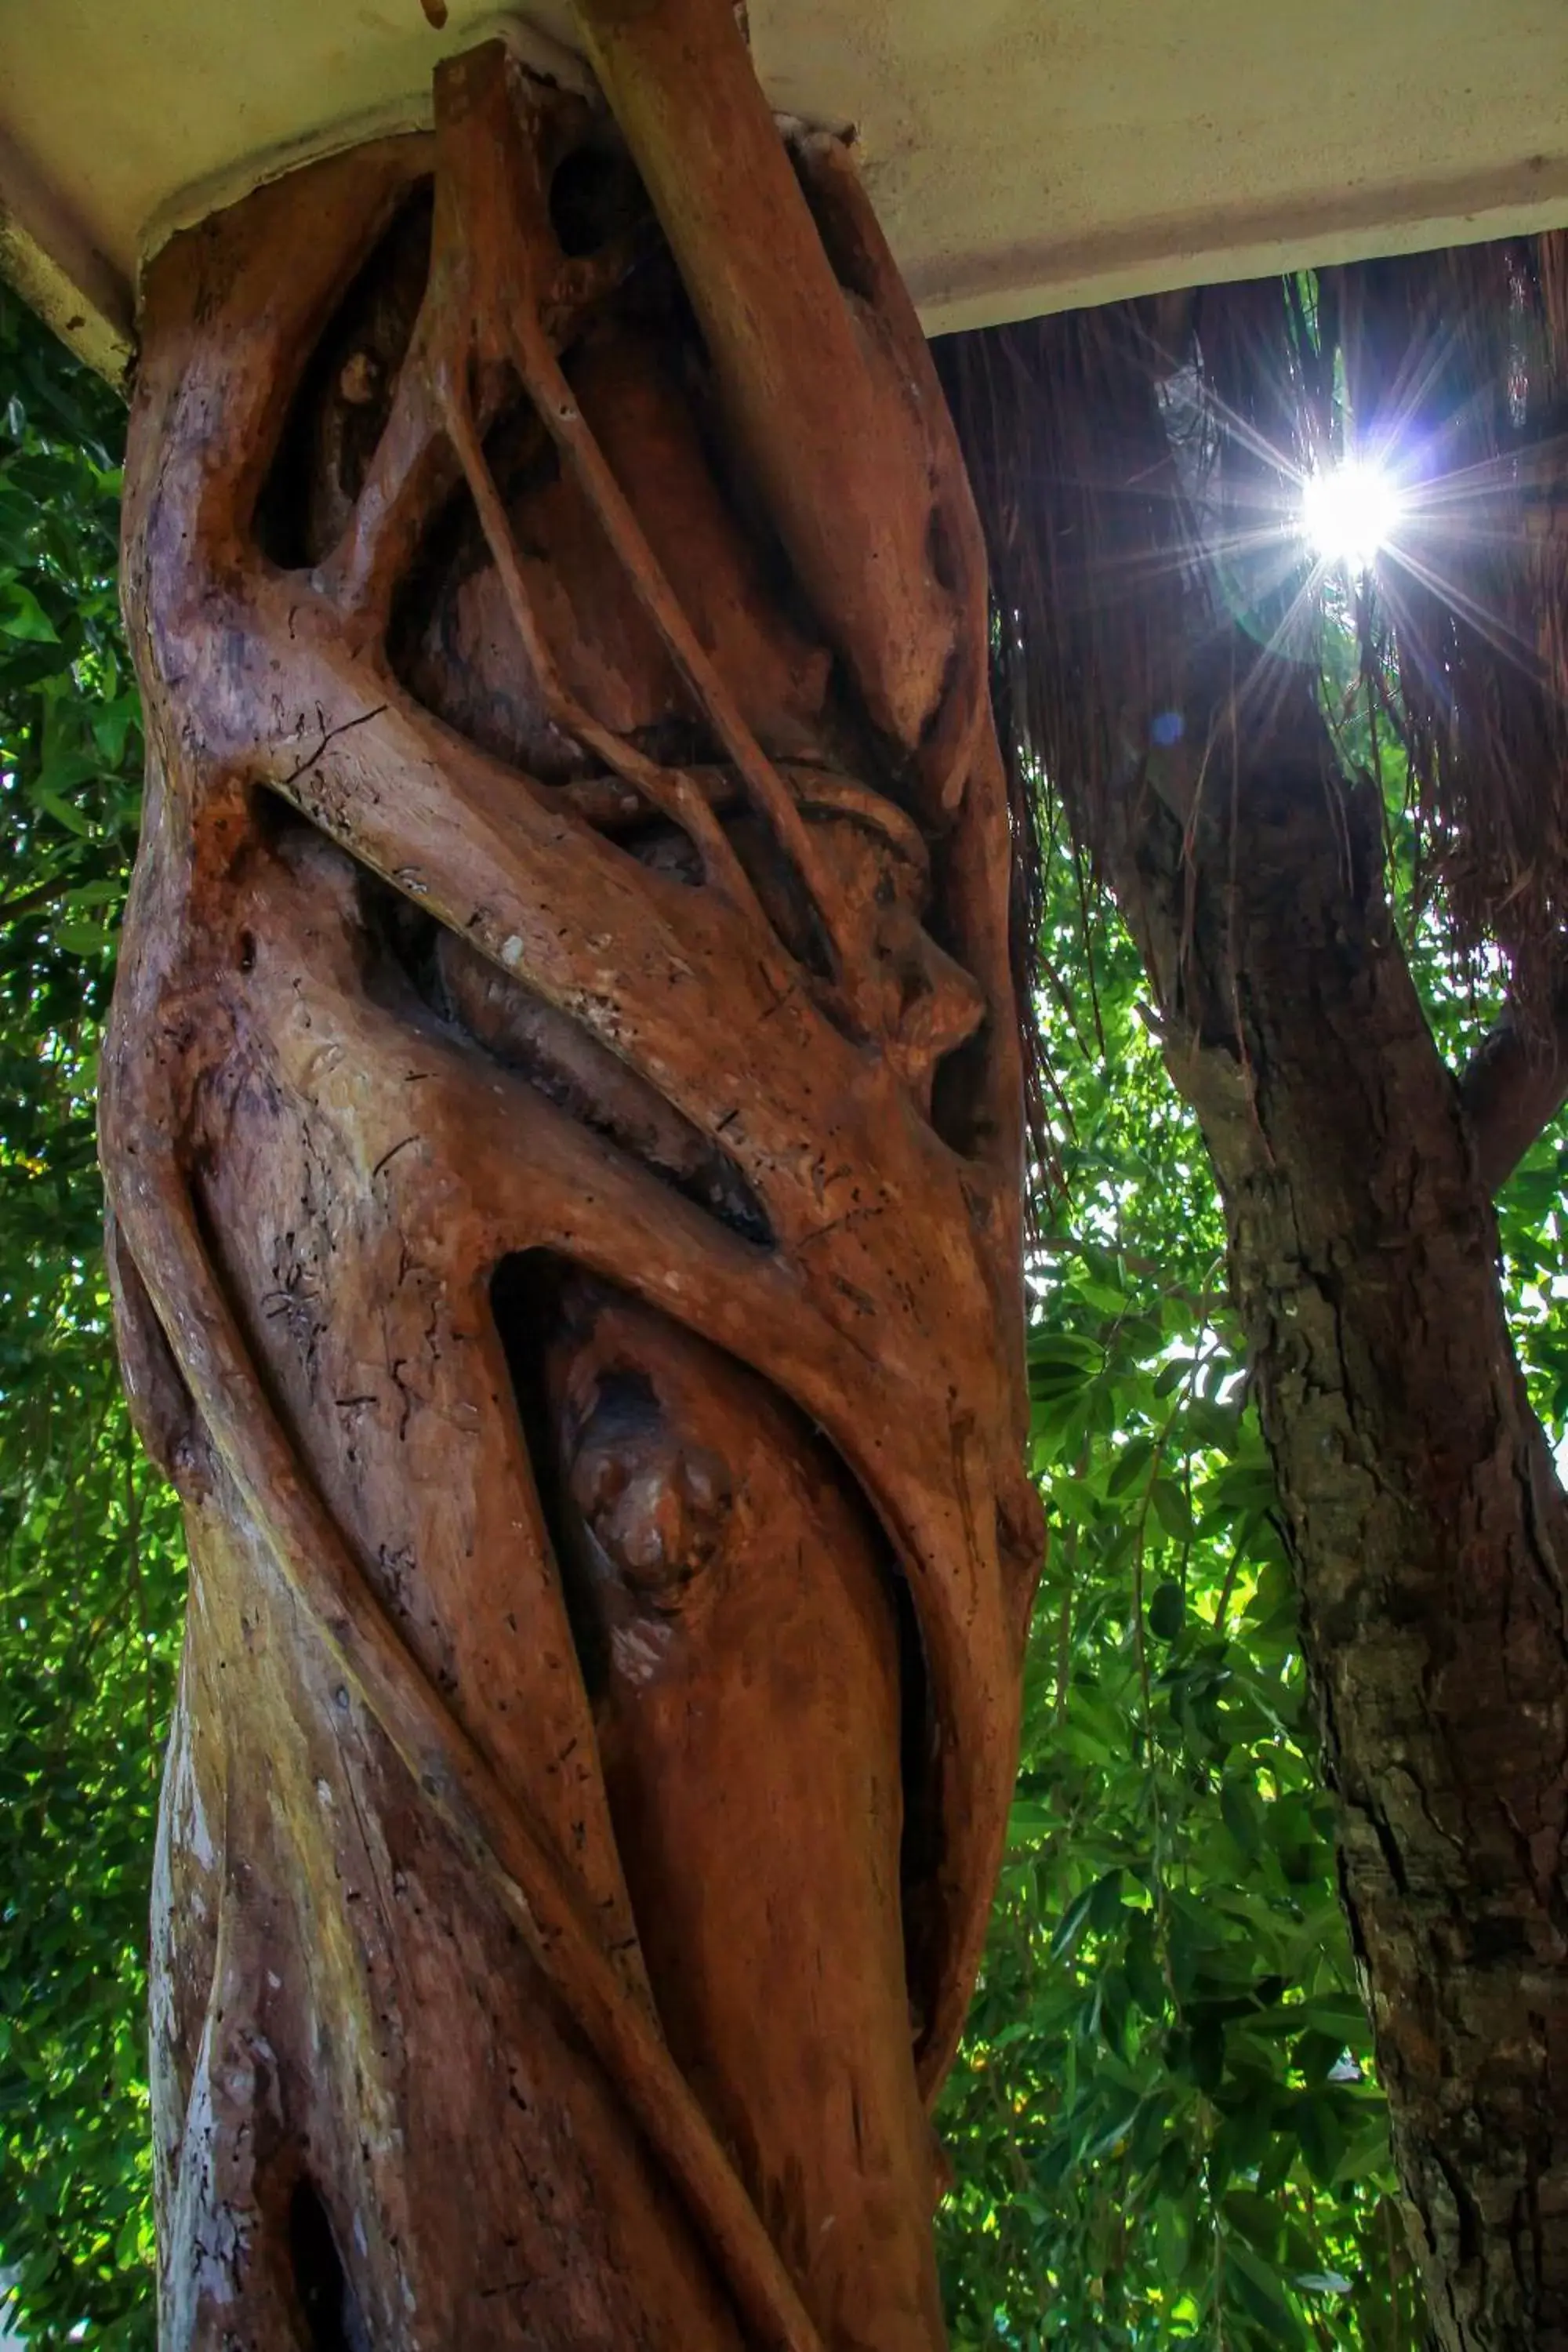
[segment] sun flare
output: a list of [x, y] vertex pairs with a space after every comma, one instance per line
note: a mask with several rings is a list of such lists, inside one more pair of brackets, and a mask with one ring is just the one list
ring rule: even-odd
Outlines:
[[1368, 571], [1394, 535], [1401, 516], [1401, 499], [1396, 484], [1378, 466], [1364, 459], [1352, 458], [1308, 475], [1301, 488], [1301, 522], [1304, 534], [1321, 562], [1360, 573]]

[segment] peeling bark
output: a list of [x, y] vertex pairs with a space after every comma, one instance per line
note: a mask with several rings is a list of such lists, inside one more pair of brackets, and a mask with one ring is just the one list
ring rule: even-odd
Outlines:
[[[611, 89], [648, 193], [606, 114], [523, 74], [496, 44], [441, 68], [435, 136], [372, 145], [278, 182], [172, 243], [151, 268], [128, 473], [125, 593], [152, 746], [147, 814], [103, 1074], [102, 1128], [122, 1348], [140, 1426], [185, 1499], [193, 1593], [157, 1860], [153, 2042], [163, 2342], [183, 2347], [938, 2347], [929, 2104], [956, 2044], [1003, 1842], [1037, 1528], [1021, 1466], [1020, 1076], [1007, 970], [1005, 790], [984, 698], [985, 588], [978, 530], [934, 373], [847, 162], [829, 142], [787, 156], [759, 100], [729, 7], [700, 5], [604, 34]], [[722, 133], [727, 198], [647, 125], [677, 68], [694, 142]], [[677, 51], [633, 55], [656, 18]]]

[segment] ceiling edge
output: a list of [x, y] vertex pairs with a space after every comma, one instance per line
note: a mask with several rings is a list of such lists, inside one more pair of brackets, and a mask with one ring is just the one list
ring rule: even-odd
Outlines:
[[[140, 238], [139, 270], [142, 270], [171, 236], [239, 201], [255, 189], [297, 169], [384, 136], [428, 131], [433, 126], [433, 80], [427, 76], [423, 85], [387, 99], [353, 117], [333, 120], [278, 146], [239, 159], [221, 172], [184, 186], [158, 206], [143, 227]], [[590, 95], [595, 87], [584, 60], [513, 11], [505, 11], [464, 26], [459, 36], [437, 54], [450, 56], [500, 38], [523, 66], [571, 89]]]
[[134, 304], [132, 288], [95, 246], [68, 205], [46, 182], [19, 146], [0, 129], [0, 275], [89, 367], [123, 391], [134, 355]]
[[1490, 173], [1424, 181], [1401, 187], [1374, 184], [1281, 207], [1231, 207], [1153, 218], [1116, 232], [1057, 242], [1045, 238], [1002, 252], [962, 256], [910, 272], [908, 285], [930, 336], [1135, 296], [1521, 235], [1568, 226], [1568, 156], [1536, 157]]

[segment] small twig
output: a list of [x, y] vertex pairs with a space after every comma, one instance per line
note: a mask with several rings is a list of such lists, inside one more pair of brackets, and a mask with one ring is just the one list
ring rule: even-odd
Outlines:
[[[1078, 1525], [1076, 1519], [1068, 1522], [1065, 1547], [1065, 1575], [1058, 1618], [1056, 1688], [1053, 1720], [1058, 1728], [1066, 1719], [1068, 1698], [1073, 1604], [1078, 1551]], [[1081, 1478], [1088, 1467], [1087, 1439], [1079, 1454], [1079, 1475]], [[1050, 1524], [1047, 1519], [1047, 1567], [1049, 1563]]]
[[1241, 1547], [1238, 1540], [1232, 1548], [1231, 1556], [1225, 1573], [1212, 1621], [1215, 1629], [1223, 1634], [1231, 1595], [1239, 1570], [1241, 1559]]
[[0, 900], [0, 926], [7, 925], [40, 911], [64, 898], [72, 886], [66, 879], [39, 884]]

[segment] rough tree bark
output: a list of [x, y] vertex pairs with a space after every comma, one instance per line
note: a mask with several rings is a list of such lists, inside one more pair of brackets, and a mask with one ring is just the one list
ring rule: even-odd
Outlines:
[[[1280, 289], [1268, 283], [1008, 331], [952, 372], [962, 431], [988, 520], [1011, 672], [1010, 733], [1040, 749], [1143, 954], [1172, 1078], [1198, 1115], [1226, 1220], [1230, 1276], [1295, 1571], [1327, 1779], [1338, 1800], [1342, 1888], [1388, 2104], [1407, 2223], [1439, 2352], [1562, 2352], [1568, 2342], [1568, 1507], [1517, 1367], [1504, 1315], [1491, 1194], [1559, 1099], [1555, 1071], [1505, 1025], [1462, 1081], [1445, 1066], [1415, 990], [1385, 897], [1381, 793], [1343, 770], [1317, 703], [1317, 675], [1281, 650], [1300, 577], [1278, 465], [1290, 446], [1286, 393], [1264, 362]], [[997, 467], [1037, 485], [1029, 532], [1008, 532], [1017, 488]], [[1205, 370], [1223, 428], [1196, 430], [1197, 368]]]
[[1341, 1881], [1388, 2100], [1409, 2231], [1442, 2352], [1558, 2352], [1568, 2344], [1568, 1632], [1564, 1612], [1568, 1507], [1512, 1354], [1498, 1277], [1496, 1230], [1484, 1171], [1494, 1153], [1433, 1043], [1384, 899], [1379, 796], [1341, 773], [1306, 675], [1253, 654], [1217, 696], [1194, 696], [1186, 741], [1208, 753], [1155, 755], [1117, 826], [1117, 890], [1142, 940], [1163, 1017], [1167, 1066], [1200, 1118], [1225, 1201], [1231, 1270], [1301, 1599], [1327, 1776], [1339, 1801]]
[[193, 1593], [158, 1854], [153, 1975], [163, 2341], [178, 2347], [938, 2347], [928, 2103], [955, 2047], [1002, 1843], [1037, 1528], [1021, 1462], [1020, 1082], [1006, 947], [1008, 814], [986, 702], [984, 557], [956, 447], [921, 339], [841, 147], [778, 138], [725, 0], [595, 5], [584, 25], [620, 122], [489, 46], [440, 71], [434, 138], [382, 142], [278, 182], [170, 245], [149, 272], [124, 526], [127, 608], [152, 745], [148, 807], [103, 1076], [102, 1129], [123, 1355], [140, 1424], [185, 1499]]

